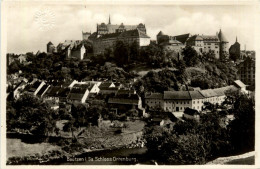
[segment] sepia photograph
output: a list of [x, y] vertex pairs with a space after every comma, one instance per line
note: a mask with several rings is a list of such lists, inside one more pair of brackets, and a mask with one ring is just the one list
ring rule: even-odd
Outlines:
[[1, 138], [1, 163], [6, 167], [32, 166], [99, 165], [128, 165], [165, 166], [204, 165], [233, 166], [251, 168], [257, 165], [256, 136], [256, 115], [255, 110], [257, 34], [257, 23], [259, 11], [259, 1], [223, 3], [158, 3], [67, 2], [55, 2], [5, 1], [1, 6], [2, 27], [1, 58]]

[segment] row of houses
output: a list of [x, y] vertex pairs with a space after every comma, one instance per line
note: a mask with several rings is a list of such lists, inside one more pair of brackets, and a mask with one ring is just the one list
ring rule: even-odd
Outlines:
[[178, 112], [182, 113], [187, 108], [193, 109], [198, 111], [202, 111], [203, 106], [205, 102], [208, 102], [214, 104], [220, 104], [224, 101], [226, 96], [225, 92], [229, 90], [240, 90], [246, 92], [246, 85], [241, 82], [240, 80], [236, 80], [233, 85], [228, 86], [214, 89], [210, 89], [195, 91], [164, 91], [164, 93], [146, 93], [145, 96], [145, 101], [146, 107], [154, 108], [156, 107], [160, 107], [166, 111], [174, 112]]
[[25, 82], [25, 80], [18, 84], [13, 93], [14, 98], [17, 99], [24, 93], [28, 93], [43, 99], [44, 101], [49, 103], [54, 110], [58, 109], [61, 107], [66, 107], [66, 105], [71, 105], [71, 103], [80, 103], [89, 105], [92, 104], [102, 102], [109, 104], [109, 108], [112, 108], [118, 112], [122, 110], [127, 111], [133, 109], [143, 112], [141, 97], [133, 90], [120, 83], [111, 82], [89, 81], [79, 82], [75, 80], [68, 82], [64, 82], [58, 83], [54, 85], [47, 84], [46, 82], [33, 79], [35, 80]]

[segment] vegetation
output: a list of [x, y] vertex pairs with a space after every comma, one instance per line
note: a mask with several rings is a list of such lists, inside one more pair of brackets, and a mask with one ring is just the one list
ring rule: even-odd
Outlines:
[[170, 129], [165, 127], [155, 126], [146, 128], [144, 136], [147, 142], [148, 153], [153, 154], [152, 158], [162, 164], [173, 164], [177, 165], [184, 164], [203, 164], [210, 160], [220, 156], [233, 155], [239, 152], [254, 151], [254, 126], [255, 116], [254, 103], [252, 99], [243, 94], [233, 95], [234, 107], [233, 112], [235, 116], [235, 120], [231, 121], [227, 126], [225, 123], [227, 112], [220, 113], [216, 111], [215, 106], [208, 106], [208, 109], [212, 111], [206, 114], [201, 114], [199, 121], [189, 120], [183, 121], [179, 121]]
[[56, 121], [58, 117], [57, 117], [56, 113], [52, 110], [48, 104], [44, 102], [40, 99], [36, 97], [32, 96], [28, 94], [23, 94], [17, 101], [11, 102], [7, 102], [7, 131], [11, 131], [13, 129], [18, 129], [29, 132], [36, 135], [47, 135], [54, 133], [54, 132], [56, 128]]

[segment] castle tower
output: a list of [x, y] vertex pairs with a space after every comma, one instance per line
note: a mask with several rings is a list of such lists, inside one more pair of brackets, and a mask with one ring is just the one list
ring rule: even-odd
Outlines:
[[230, 59], [234, 60], [235, 61], [238, 59], [240, 59], [240, 45], [237, 41], [237, 36], [236, 38], [236, 42], [232, 45], [230, 46], [229, 51]]
[[55, 47], [52, 42], [49, 42], [47, 45], [47, 53], [53, 53], [53, 52], [55, 49]]
[[222, 59], [224, 54], [228, 54], [228, 42], [221, 30], [221, 28], [218, 34], [218, 37], [220, 42], [219, 45], [219, 49], [220, 59]]

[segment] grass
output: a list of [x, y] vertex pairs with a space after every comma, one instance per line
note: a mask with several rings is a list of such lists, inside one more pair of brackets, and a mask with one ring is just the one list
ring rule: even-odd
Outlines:
[[8, 137], [7, 142], [7, 159], [10, 157], [20, 156], [19, 157], [34, 155], [38, 153], [40, 155], [42, 155], [49, 151], [56, 150], [61, 150], [61, 147], [47, 143], [40, 143], [30, 144], [22, 142], [20, 139], [9, 139]]

